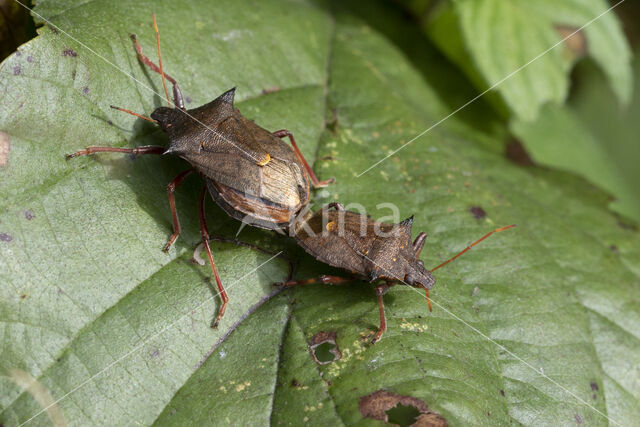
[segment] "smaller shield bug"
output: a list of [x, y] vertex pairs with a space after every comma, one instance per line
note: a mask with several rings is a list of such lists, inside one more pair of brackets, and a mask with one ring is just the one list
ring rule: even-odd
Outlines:
[[399, 283], [424, 290], [430, 312], [429, 290], [435, 285], [434, 271], [454, 260], [491, 235], [515, 227], [511, 225], [496, 229], [488, 233], [451, 258], [432, 269], [427, 270], [419, 257], [426, 240], [426, 233], [421, 232], [412, 243], [411, 238], [413, 216], [397, 224], [392, 224], [377, 222], [364, 215], [346, 210], [340, 203], [332, 203], [295, 224], [294, 237], [299, 245], [315, 258], [331, 266], [343, 269], [352, 273], [355, 277], [349, 278], [325, 275], [311, 279], [284, 282], [276, 285], [290, 287], [301, 284], [317, 283], [336, 284], [354, 281], [358, 278], [366, 280], [372, 283], [381, 282], [376, 288], [380, 319], [379, 329], [372, 340], [373, 344], [380, 339], [386, 329], [386, 321], [383, 302], [383, 296], [391, 287]]
[[[230, 216], [250, 225], [273, 230], [286, 230], [310, 200], [310, 186], [319, 187], [325, 186], [334, 180], [319, 181], [298, 148], [292, 133], [284, 129], [274, 132], [269, 132], [243, 116], [233, 105], [235, 88], [227, 91], [209, 103], [190, 110], [185, 108], [181, 91], [175, 79], [163, 71], [158, 28], [153, 15], [153, 24], [156, 35], [158, 66], [145, 55], [135, 35], [131, 35], [139, 61], [160, 75], [169, 107], [158, 107], [149, 118], [117, 106], [113, 108], [159, 125], [169, 138], [168, 146], [145, 146], [130, 148], [92, 146], [69, 155], [67, 159], [102, 152], [118, 152], [136, 155], [149, 154], [173, 154], [185, 159], [192, 167], [178, 175], [168, 186], [168, 195], [172, 216], [174, 231], [164, 248], [165, 253], [174, 244], [181, 230], [175, 204], [174, 191], [194, 171], [201, 175], [205, 182], [200, 197], [200, 220], [202, 241], [206, 249], [222, 302], [213, 326], [217, 326], [225, 311], [228, 297], [220, 279], [210, 248], [204, 206], [207, 189], [213, 198]], [[171, 82], [173, 89], [173, 108], [169, 97], [166, 81]], [[289, 138], [291, 146], [282, 141], [285, 136]]]

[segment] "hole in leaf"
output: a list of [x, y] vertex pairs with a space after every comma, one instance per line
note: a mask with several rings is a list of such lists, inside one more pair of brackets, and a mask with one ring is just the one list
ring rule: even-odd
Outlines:
[[322, 331], [315, 334], [312, 338], [309, 347], [312, 356], [316, 363], [323, 365], [336, 361], [342, 358], [342, 354], [338, 347], [336, 340], [336, 332], [326, 332]]
[[323, 362], [328, 363], [334, 361], [336, 356], [331, 352], [335, 347], [335, 345], [329, 342], [325, 342], [315, 347], [314, 351], [316, 358], [319, 362]]
[[392, 408], [386, 411], [389, 423], [398, 425], [402, 427], [406, 427], [411, 425], [415, 423], [416, 419], [420, 416], [420, 411], [416, 407], [412, 406], [406, 406], [400, 403]]
[[375, 392], [360, 398], [358, 402], [358, 406], [363, 417], [375, 419], [389, 423], [402, 426], [432, 426], [443, 427], [448, 425], [446, 419], [436, 412], [429, 409], [425, 402], [417, 398], [410, 396], [396, 394], [385, 390], [379, 390]]

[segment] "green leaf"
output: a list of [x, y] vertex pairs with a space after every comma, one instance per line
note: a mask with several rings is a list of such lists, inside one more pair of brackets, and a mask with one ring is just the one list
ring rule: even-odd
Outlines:
[[[632, 92], [631, 53], [614, 12], [599, 16], [611, 6], [603, 0], [577, 0], [547, 1], [455, 0], [454, 4], [467, 52], [451, 56], [459, 63], [465, 63], [464, 56], [469, 56], [486, 81], [482, 88], [494, 86], [516, 117], [524, 121], [535, 120], [540, 108], [548, 102], [561, 103], [566, 99], [568, 87], [568, 73], [573, 63], [586, 51], [603, 69], [619, 100], [625, 105], [629, 102]], [[567, 36], [589, 23], [581, 33], [572, 37], [568, 44], [549, 49]], [[475, 73], [469, 73], [476, 82]]]
[[511, 126], [514, 134], [518, 136], [536, 163], [574, 172], [581, 175], [615, 196], [615, 200], [611, 202], [611, 209], [640, 223], [640, 195], [636, 188], [640, 175], [637, 165], [640, 160], [640, 151], [638, 151], [637, 135], [640, 130], [637, 120], [640, 108], [640, 61], [636, 60], [634, 64], [636, 92], [627, 110], [621, 110], [615, 98], [596, 69], [592, 65], [586, 64], [578, 69], [576, 90], [568, 106], [546, 105], [537, 121], [533, 122], [514, 121]]
[[[135, 83], [65, 34], [47, 29], [0, 66], [0, 129], [10, 137], [8, 162], [0, 168], [0, 316], [3, 326], [0, 390], [0, 422], [12, 426], [28, 420], [42, 425], [61, 415], [72, 424], [321, 424], [373, 424], [363, 415], [378, 390], [425, 407], [442, 415], [452, 425], [491, 423], [551, 424], [560, 422], [605, 425], [608, 417], [628, 425], [639, 418], [640, 388], [631, 367], [639, 365], [640, 242], [637, 231], [621, 227], [606, 207], [606, 195], [571, 174], [510, 164], [495, 148], [501, 143], [470, 122], [474, 116], [452, 117], [364, 175], [359, 174], [451, 111], [433, 82], [447, 82], [455, 89], [456, 70], [441, 64], [423, 73], [428, 54], [406, 55], [426, 40], [390, 40], [387, 34], [400, 34], [409, 26], [393, 6], [358, 3], [352, 6], [284, 0], [246, 4], [230, 1], [181, 5], [166, 1], [114, 7], [110, 3], [94, 0], [71, 8], [58, 1], [43, 2], [36, 10], [142, 83]], [[276, 295], [271, 283], [287, 277], [288, 263], [257, 250], [225, 243], [214, 243], [214, 254], [231, 301], [219, 331], [208, 328], [219, 302], [208, 269], [189, 262], [199, 239], [196, 205], [200, 184], [191, 177], [178, 191], [177, 202], [184, 232], [169, 256], [159, 251], [172, 229], [164, 185], [187, 166], [179, 160], [146, 156], [135, 159], [107, 154], [65, 162], [64, 155], [91, 143], [127, 146], [167, 142], [153, 126], [107, 108], [112, 103], [146, 114], [164, 102], [140, 84], [162, 91], [160, 81], [137, 62], [127, 34], [134, 30], [151, 56], [155, 46], [149, 11], [154, 10], [161, 28], [164, 66], [179, 82], [192, 107], [208, 101], [229, 87], [238, 86], [238, 109], [268, 129], [290, 128], [322, 179], [335, 175], [337, 183], [316, 194], [316, 206], [332, 201], [363, 204], [375, 218], [390, 215], [389, 202], [395, 203], [402, 218], [415, 213], [414, 233], [424, 229], [430, 238], [422, 256], [426, 265], [436, 265], [496, 226], [517, 223], [519, 228], [496, 235], [438, 273], [431, 314], [422, 295], [400, 285], [385, 295], [388, 329], [379, 344], [367, 344], [379, 322], [372, 286], [359, 281], [343, 286], [304, 286]], [[275, 253], [281, 250], [301, 264], [295, 277], [306, 278], [328, 272], [327, 267], [296, 250], [290, 238], [246, 227], [239, 236]], [[334, 362], [318, 364], [309, 345], [319, 332], [335, 333]], [[239, 224], [208, 203], [211, 233], [234, 237]], [[479, 205], [488, 215], [476, 220], [469, 210]], [[23, 390], [26, 378], [34, 378], [41, 386]], [[58, 403], [40, 414], [42, 406], [54, 401]]]

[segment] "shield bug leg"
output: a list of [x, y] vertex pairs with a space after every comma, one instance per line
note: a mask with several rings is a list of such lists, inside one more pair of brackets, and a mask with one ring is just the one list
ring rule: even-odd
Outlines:
[[319, 181], [312, 169], [304, 157], [299, 149], [291, 132], [285, 129], [282, 129], [277, 131], [273, 132], [274, 135], [280, 138], [288, 137], [291, 143], [296, 154], [299, 158], [311, 179], [313, 186], [317, 188], [325, 187], [335, 181], [334, 177], [323, 181]]
[[[139, 60], [153, 71], [159, 74], [173, 85], [173, 93], [174, 103], [177, 108], [183, 110], [185, 109], [181, 91], [175, 79], [162, 70], [161, 65], [161, 59], [159, 62], [161, 67], [159, 67], [154, 63], [142, 52], [142, 48], [138, 41], [136, 34], [131, 34], [130, 36], [133, 42]], [[155, 25], [155, 16], [154, 18], [154, 28], [156, 31], [158, 50], [159, 52], [159, 34], [157, 31], [157, 25]], [[168, 99], [168, 94], [166, 94], [166, 86], [165, 88], [165, 93]]]
[[165, 150], [165, 148], [161, 146], [144, 146], [133, 148], [106, 147], [96, 146], [90, 146], [83, 150], [78, 151], [74, 153], [66, 155], [66, 158], [69, 159], [85, 155], [88, 155], [100, 152], [115, 152], [131, 154], [135, 155], [152, 154], [162, 155]]
[[393, 284], [387, 281], [386, 283], [378, 285], [376, 288], [376, 294], [378, 303], [380, 318], [380, 322], [378, 330], [375, 335], [373, 339], [371, 340], [371, 344], [375, 344], [376, 342], [380, 340], [383, 334], [386, 330], [386, 319], [384, 310], [383, 297], [384, 295]]
[[218, 325], [225, 312], [229, 299], [223, 286], [217, 270], [209, 244], [209, 236], [206, 223], [205, 210], [205, 199], [207, 192], [207, 186], [204, 185], [201, 193], [200, 202], [200, 220], [202, 240], [206, 250], [211, 266], [214, 277], [222, 300], [222, 304], [218, 312], [216, 319], [212, 325], [212, 328], [217, 328]]
[[170, 248], [175, 242], [181, 232], [181, 228], [176, 208], [174, 195], [176, 188], [195, 170], [189, 169], [184, 171], [174, 178], [167, 187], [168, 193], [169, 202], [171, 210], [173, 223], [173, 228], [174, 232], [170, 237], [163, 249], [164, 252], [168, 252]]

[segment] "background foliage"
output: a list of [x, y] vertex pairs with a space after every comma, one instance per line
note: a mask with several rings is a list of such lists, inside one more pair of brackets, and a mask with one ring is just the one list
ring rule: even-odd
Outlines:
[[[80, 424], [177, 424], [204, 422], [244, 424], [378, 424], [358, 402], [377, 389], [418, 399], [453, 425], [491, 423], [549, 424], [553, 423], [632, 424], [640, 417], [640, 242], [634, 221], [640, 217], [636, 167], [639, 69], [615, 13], [607, 15], [525, 69], [361, 177], [361, 172], [495, 83], [607, 9], [605, 1], [407, 1], [390, 3], [283, 0], [267, 2], [140, 2], [123, 4], [94, 0], [72, 5], [60, 0], [38, 1], [35, 11], [53, 22], [0, 65], [0, 129], [3, 133], [0, 168], [0, 316], [3, 330], [0, 363], [0, 420], [4, 425], [61, 423]], [[380, 203], [395, 202], [404, 217], [415, 214], [414, 235], [423, 229], [429, 236], [422, 260], [434, 266], [494, 227], [516, 222], [519, 228], [496, 236], [437, 274], [433, 313], [428, 312], [422, 296], [400, 285], [385, 295], [389, 329], [378, 345], [367, 344], [379, 321], [373, 288], [362, 281], [341, 287], [309, 286], [280, 293], [271, 284], [288, 276], [289, 264], [284, 257], [226, 243], [214, 243], [214, 253], [232, 302], [218, 331], [208, 328], [219, 303], [205, 268], [189, 262], [199, 239], [196, 202], [201, 183], [191, 177], [176, 195], [184, 232], [168, 256], [160, 251], [172, 228], [164, 186], [187, 165], [178, 159], [103, 155], [65, 162], [64, 155], [90, 144], [121, 146], [166, 143], [166, 137], [154, 126], [108, 108], [113, 103], [145, 114], [162, 104], [160, 81], [137, 62], [127, 34], [137, 32], [145, 50], [154, 57], [153, 10], [161, 28], [164, 67], [178, 80], [192, 108], [237, 85], [237, 107], [267, 129], [290, 128], [321, 179], [336, 176], [337, 184], [315, 194], [316, 208], [330, 201], [362, 203], [376, 219], [390, 214]], [[299, 278], [311, 277], [329, 271], [282, 236], [245, 227], [238, 237], [292, 260]], [[334, 332], [341, 359], [333, 361], [330, 352], [313, 359], [307, 346], [319, 331]], [[239, 226], [210, 202], [207, 211], [212, 233], [233, 238]], [[398, 423], [410, 423], [417, 412], [409, 410]], [[471, 215], [480, 206], [486, 215]]]

